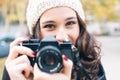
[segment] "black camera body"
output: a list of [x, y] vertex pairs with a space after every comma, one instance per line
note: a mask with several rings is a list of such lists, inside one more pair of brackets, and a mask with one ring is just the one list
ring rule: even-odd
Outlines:
[[37, 52], [36, 58], [35, 56], [34, 58], [28, 57], [30, 61], [32, 66], [33, 66], [35, 62], [37, 63], [39, 68], [43, 71], [45, 72], [52, 73], [59, 72], [63, 67], [62, 55], [64, 54], [65, 55], [70, 59], [73, 61], [74, 59], [74, 53], [72, 49], [72, 45], [71, 41], [62, 41], [64, 42], [59, 44], [57, 40], [52, 36], [47, 36], [41, 40], [37, 39], [31, 39], [28, 41], [24, 41], [22, 44], [22, 46], [25, 46], [30, 48], [34, 51]]

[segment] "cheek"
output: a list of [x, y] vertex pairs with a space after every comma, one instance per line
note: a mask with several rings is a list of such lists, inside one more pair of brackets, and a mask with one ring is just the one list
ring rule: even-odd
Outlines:
[[47, 34], [47, 32], [45, 30], [41, 29], [41, 38], [44, 38]]
[[75, 44], [77, 39], [79, 35], [79, 29], [77, 29], [70, 31], [69, 34], [68, 34], [70, 39], [75, 46]]
[[52, 35], [54, 36], [55, 34], [55, 32], [53, 31], [50, 32], [43, 29], [41, 29], [41, 37], [44, 38], [45, 36]]

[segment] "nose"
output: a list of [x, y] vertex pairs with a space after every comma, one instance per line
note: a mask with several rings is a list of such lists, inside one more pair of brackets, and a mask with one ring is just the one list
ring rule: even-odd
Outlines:
[[63, 30], [58, 30], [55, 36], [55, 38], [59, 41], [57, 42], [61, 43], [65, 40], [68, 40], [68, 34]]

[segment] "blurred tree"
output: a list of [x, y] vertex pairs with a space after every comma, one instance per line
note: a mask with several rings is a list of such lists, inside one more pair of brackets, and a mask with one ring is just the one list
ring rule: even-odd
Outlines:
[[9, 11], [9, 9], [8, 9], [10, 5], [9, 2], [11, 0], [1, 0], [1, 6], [2, 14], [5, 20], [5, 30], [7, 31], [8, 30], [10, 21], [8, 17]]
[[83, 4], [83, 6], [86, 12], [86, 15], [91, 14], [92, 15], [96, 15], [99, 21], [102, 21], [102, 19], [107, 18], [105, 19], [112, 21], [110, 20], [115, 21], [120, 21], [120, 14], [119, 16], [120, 12], [118, 15], [118, 13], [115, 9], [116, 4], [117, 5], [120, 5], [120, 0], [81, 0]]
[[5, 30], [8, 31], [9, 29], [10, 23], [18, 21], [20, 24], [21, 29], [24, 25], [25, 21], [25, 11], [27, 3], [28, 0], [0, 0], [0, 7], [2, 10], [1, 9], [2, 14], [5, 19]]
[[14, 8], [15, 12], [14, 13], [16, 14], [19, 22], [20, 31], [19, 29], [20, 32], [19, 35], [23, 35], [25, 30], [24, 29], [26, 18], [26, 12], [27, 0], [13, 0], [13, 1], [15, 5], [15, 10]]
[[[120, 22], [120, 10], [116, 11], [115, 7], [116, 5], [120, 5], [120, 0], [80, 0], [82, 1], [86, 16], [87, 15], [95, 15], [99, 21], [103, 21], [101, 20], [105, 18], [108, 20], [118, 21], [119, 20]], [[28, 0], [0, 0], [0, 12], [2, 12], [2, 14], [5, 20], [5, 27], [6, 31], [9, 29], [10, 23], [18, 21], [20, 24], [21, 29], [22, 27], [22, 25], [23, 27], [26, 20], [25, 15], [26, 7]]]

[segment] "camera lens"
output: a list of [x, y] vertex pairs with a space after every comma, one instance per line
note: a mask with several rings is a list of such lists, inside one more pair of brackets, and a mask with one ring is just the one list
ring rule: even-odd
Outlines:
[[53, 65], [55, 63], [54, 58], [53, 56], [49, 55], [47, 55], [44, 60], [44, 63], [48, 65], [49, 66]]
[[62, 58], [61, 53], [59, 49], [53, 46], [46, 46], [41, 49], [40, 50], [37, 54], [37, 63], [40, 69], [45, 72], [52, 73], [59, 72], [63, 66], [62, 63]]
[[46, 54], [45, 52], [43, 56], [42, 54], [41, 61], [42, 59], [41, 64], [45, 67], [51, 67], [54, 66], [52, 67], [56, 66], [58, 61], [55, 54], [53, 52], [51, 53], [49, 49]]

